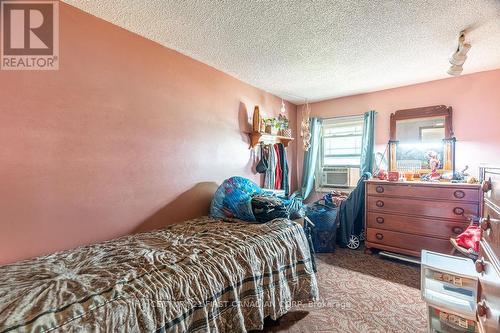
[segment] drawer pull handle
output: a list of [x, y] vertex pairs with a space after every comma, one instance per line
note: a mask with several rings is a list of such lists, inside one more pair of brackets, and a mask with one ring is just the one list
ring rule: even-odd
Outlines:
[[482, 230], [484, 231], [488, 231], [491, 227], [490, 217], [489, 214], [486, 218], [482, 218], [480, 224]]
[[380, 208], [384, 207], [384, 202], [381, 200], [377, 200], [376, 202], [376, 206]]
[[375, 235], [378, 240], [382, 240], [384, 238], [383, 234], [379, 233], [375, 233], [377, 234]]
[[485, 268], [485, 264], [483, 259], [482, 259], [475, 261], [475, 268], [477, 273], [481, 273], [484, 272]]
[[376, 188], [376, 192], [379, 193], [384, 193], [384, 189], [383, 186], [377, 186]]
[[453, 209], [453, 213], [456, 215], [463, 215], [465, 211], [464, 210], [464, 209], [460, 207], [456, 207]]
[[452, 232], [455, 234], [461, 234], [463, 232], [463, 228], [456, 226], [452, 228]]
[[486, 306], [484, 301], [477, 303], [477, 314], [479, 317], [483, 317], [487, 314], [488, 310], [488, 308]]
[[461, 190], [455, 190], [453, 194], [455, 198], [460, 199], [464, 198], [465, 196], [465, 192]]
[[376, 220], [377, 223], [382, 224], [384, 223], [384, 218], [382, 217], [377, 217]]
[[483, 192], [487, 192], [491, 190], [492, 189], [492, 185], [491, 178], [488, 178], [490, 179], [483, 181], [482, 186], [482, 188]]

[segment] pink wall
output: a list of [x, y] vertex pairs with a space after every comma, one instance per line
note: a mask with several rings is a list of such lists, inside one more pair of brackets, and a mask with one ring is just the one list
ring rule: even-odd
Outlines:
[[[205, 214], [217, 185], [229, 176], [240, 175], [259, 181], [253, 169], [254, 160], [253, 151], [248, 149], [248, 137], [241, 132], [249, 129], [248, 119], [257, 103], [268, 116], [279, 113], [280, 99], [201, 63], [62, 3], [60, 13], [60, 71], [0, 71], [0, 207], [1, 221], [0, 244], [0, 264], [165, 225]], [[296, 188], [295, 147], [293, 143], [288, 149], [291, 168], [292, 187]], [[295, 129], [295, 105], [287, 103], [289, 114]]]
[[[477, 175], [477, 168], [480, 163], [500, 164], [500, 131], [497, 126], [500, 121], [500, 70], [494, 70], [424, 83], [369, 93], [339, 98], [311, 104], [311, 116], [325, 118], [339, 116], [360, 114], [373, 109], [378, 112], [376, 122], [376, 149], [383, 152], [389, 139], [389, 118], [391, 113], [400, 109], [404, 109], [443, 104], [453, 107], [453, 123], [455, 135], [457, 139], [456, 152], [456, 158], [457, 168], [462, 168], [467, 163]], [[298, 154], [298, 177], [300, 178], [303, 160], [302, 150], [299, 145]], [[297, 107], [298, 122], [300, 122], [300, 113], [302, 106]]]

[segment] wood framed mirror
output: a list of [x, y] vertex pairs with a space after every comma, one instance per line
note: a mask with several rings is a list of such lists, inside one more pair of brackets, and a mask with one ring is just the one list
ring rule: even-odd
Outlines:
[[399, 110], [391, 114], [390, 121], [389, 162], [389, 171], [411, 172], [424, 174], [430, 172], [429, 159], [429, 154], [436, 154], [440, 162], [438, 169], [439, 173], [450, 172], [454, 172], [454, 157], [455, 141], [452, 124], [452, 108], [444, 105], [431, 106], [411, 109]]

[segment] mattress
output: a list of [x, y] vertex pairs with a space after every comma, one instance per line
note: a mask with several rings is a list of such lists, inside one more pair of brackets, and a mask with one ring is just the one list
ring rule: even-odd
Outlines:
[[98, 244], [86, 246], [0, 267], [0, 332], [242, 332], [262, 328], [264, 317], [276, 319], [288, 311], [295, 302], [309, 302], [318, 299], [318, 288], [307, 241], [301, 226], [283, 218], [265, 224], [231, 223], [205, 217], [150, 232], [127, 236]]

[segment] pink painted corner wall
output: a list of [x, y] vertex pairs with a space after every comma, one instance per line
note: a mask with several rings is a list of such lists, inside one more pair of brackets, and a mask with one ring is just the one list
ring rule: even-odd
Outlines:
[[[0, 264], [112, 238], [121, 235], [160, 227], [192, 217], [206, 215], [214, 191], [223, 180], [235, 174], [261, 182], [260, 176], [254, 172], [254, 151], [248, 149], [248, 138], [243, 132], [250, 129], [249, 118], [256, 104], [269, 116], [279, 113], [281, 100], [215, 69], [62, 3], [60, 9], [60, 71], [0, 71]], [[296, 147], [294, 143], [288, 148], [292, 187], [296, 188]], [[288, 115], [294, 129], [296, 106], [287, 102]]]
[[[338, 98], [311, 104], [311, 116], [325, 118], [339, 116], [361, 114], [369, 110], [376, 110], [378, 114], [376, 120], [376, 150], [383, 152], [389, 139], [389, 115], [397, 110], [443, 104], [453, 107], [453, 122], [454, 132], [457, 139], [456, 152], [456, 160], [457, 170], [468, 164], [473, 174], [477, 174], [477, 168], [482, 163], [500, 165], [500, 131], [498, 125], [500, 121], [500, 70], [494, 70], [462, 76], [369, 93]], [[303, 159], [303, 150], [299, 144], [297, 161], [298, 173], [298, 178], [301, 178]], [[297, 106], [298, 126], [300, 126], [302, 106]]]

